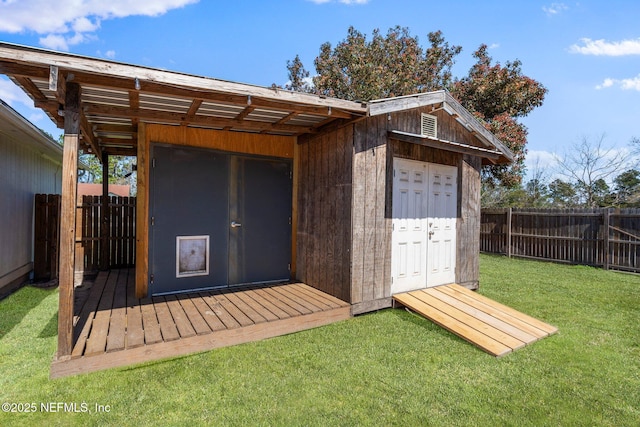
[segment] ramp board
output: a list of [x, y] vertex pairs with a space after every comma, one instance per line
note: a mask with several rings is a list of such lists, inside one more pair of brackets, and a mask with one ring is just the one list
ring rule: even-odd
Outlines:
[[450, 284], [433, 288], [417, 290], [410, 292], [394, 295], [394, 300], [482, 349], [490, 354], [499, 357], [504, 355], [557, 332], [557, 328], [456, 284]]

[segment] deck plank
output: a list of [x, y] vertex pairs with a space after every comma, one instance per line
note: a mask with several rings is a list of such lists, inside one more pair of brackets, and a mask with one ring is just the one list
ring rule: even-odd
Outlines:
[[267, 291], [266, 289], [255, 289], [255, 292], [269, 302], [279, 309], [286, 313], [290, 317], [295, 317], [303, 314], [302, 312], [297, 310], [282, 300], [272, 293]]
[[513, 337], [486, 323], [446, 303], [438, 298], [442, 294], [431, 289], [418, 290], [410, 293], [422, 301], [440, 311], [452, 317], [474, 329], [505, 345], [514, 350], [524, 347], [526, 343]]
[[496, 356], [502, 356], [511, 352], [511, 348], [485, 335], [452, 317], [432, 307], [409, 293], [394, 295], [394, 297], [397, 301], [431, 320], [444, 328], [466, 340], [471, 342], [485, 351]]
[[214, 298], [221, 306], [225, 310], [242, 326], [249, 326], [255, 323], [241, 310], [224, 294], [215, 294]]
[[145, 344], [149, 345], [157, 343], [162, 341], [162, 334], [160, 326], [152, 299], [147, 297], [140, 300], [140, 310], [142, 315], [144, 339]]
[[88, 336], [86, 347], [84, 354], [89, 355], [101, 353], [105, 351], [112, 307], [113, 303], [115, 288], [117, 283], [119, 272], [116, 270], [111, 270], [106, 285], [98, 306], [89, 337]]
[[143, 323], [140, 300], [135, 297], [135, 269], [129, 269], [127, 283], [127, 305], [126, 310], [127, 324], [126, 339], [125, 348], [133, 348], [141, 346], [145, 344], [145, 333], [143, 327]]
[[84, 352], [86, 347], [86, 343], [91, 330], [98, 306], [106, 285], [109, 273], [107, 272], [100, 272], [96, 278], [91, 288], [88, 298], [83, 305], [74, 329], [78, 331], [74, 347], [72, 351], [72, 357], [80, 357]]
[[227, 328], [225, 325], [211, 308], [204, 300], [200, 294], [194, 294], [190, 296], [192, 302], [208, 325], [213, 332]]
[[251, 290], [243, 290], [242, 292], [238, 292], [233, 294], [239, 298], [253, 310], [259, 314], [263, 318], [267, 321], [272, 321], [280, 318], [275, 314], [267, 307], [259, 302], [258, 299], [263, 300]]
[[456, 284], [449, 285], [453, 290], [472, 297], [506, 313], [521, 320], [522, 321], [544, 331], [548, 334], [553, 334], [557, 332], [557, 328], [519, 311], [516, 310], [468, 289]]
[[180, 335], [176, 325], [171, 314], [171, 312], [164, 297], [152, 297], [153, 305], [155, 310], [162, 335], [163, 341], [171, 341], [179, 339]]
[[246, 302], [238, 295], [243, 292], [237, 292], [225, 294], [225, 297], [231, 302], [249, 318], [254, 324], [266, 322], [268, 320], [263, 315]]
[[109, 352], [121, 350], [125, 348], [126, 320], [126, 287], [128, 276], [128, 270], [118, 270], [118, 280], [115, 287], [113, 304], [109, 321], [110, 321], [106, 345], [106, 351]]
[[203, 300], [208, 304], [210, 308], [224, 324], [227, 329], [232, 329], [237, 328], [242, 326], [226, 309], [221, 302], [217, 300], [213, 294], [209, 293], [201, 293]]
[[212, 331], [203, 317], [194, 304], [192, 295], [178, 295], [177, 297], [185, 313], [197, 335], [201, 335], [207, 333], [211, 333]]
[[537, 341], [538, 337], [530, 334], [506, 322], [501, 320], [494, 316], [461, 301], [447, 294], [437, 287], [428, 290], [428, 292], [435, 296], [440, 300], [449, 305], [477, 319], [482, 322], [495, 328], [527, 344]]
[[298, 287], [306, 292], [310, 294], [316, 295], [319, 299], [334, 308], [340, 307], [349, 306], [349, 304], [331, 295], [321, 291], [306, 284], [302, 283], [297, 283]]
[[188, 337], [196, 335], [196, 332], [184, 310], [182, 306], [175, 295], [169, 295], [165, 297], [165, 300], [173, 318], [174, 323], [181, 337]]
[[485, 303], [471, 295], [472, 296], [460, 292], [448, 286], [443, 287], [438, 287], [438, 290], [463, 302], [474, 308], [482, 311], [515, 327], [523, 331], [528, 334], [540, 339], [549, 335], [547, 332], [537, 328], [501, 310], [497, 309], [493, 306]]
[[268, 295], [263, 295], [258, 289], [247, 290], [247, 294], [258, 303], [264, 307], [275, 316], [280, 319], [284, 319], [292, 316], [274, 302], [273, 302]]
[[316, 306], [311, 309], [305, 304], [303, 300], [287, 292], [288, 286], [286, 285], [284, 286], [265, 288], [265, 291], [269, 293], [280, 300], [298, 311], [303, 314], [309, 314], [317, 310]]
[[299, 286], [299, 284], [290, 284], [289, 289], [293, 294], [298, 296], [304, 299], [315, 306], [322, 311], [332, 308], [330, 304], [318, 297], [313, 293], [308, 292]]

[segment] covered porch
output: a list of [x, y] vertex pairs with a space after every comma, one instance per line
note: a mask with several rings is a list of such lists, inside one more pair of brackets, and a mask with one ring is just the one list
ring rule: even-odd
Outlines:
[[73, 348], [70, 357], [54, 359], [51, 368], [51, 377], [55, 378], [172, 357], [289, 334], [347, 319], [351, 316], [350, 304], [302, 283], [297, 283], [207, 291], [185, 294], [139, 298], [135, 296], [135, 269], [121, 269], [100, 272], [93, 282], [86, 282], [77, 289], [74, 304]]

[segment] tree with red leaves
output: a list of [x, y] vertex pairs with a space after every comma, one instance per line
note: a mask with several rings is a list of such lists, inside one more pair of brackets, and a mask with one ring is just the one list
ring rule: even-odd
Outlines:
[[542, 104], [547, 90], [542, 84], [522, 74], [520, 60], [508, 62], [503, 66], [498, 63], [493, 64], [486, 45], [481, 45], [474, 55], [478, 62], [470, 69], [468, 76], [454, 80], [451, 71], [455, 58], [463, 50], [458, 46], [450, 46], [440, 31], [428, 33], [429, 47], [424, 49], [420, 46], [418, 38], [410, 35], [409, 29], [397, 26], [388, 30], [387, 35], [383, 36], [378, 29], [374, 30], [372, 40], [350, 26], [346, 39], [333, 47], [328, 42], [323, 44], [314, 63], [317, 72], [310, 83], [309, 74], [298, 56], [292, 61], [287, 61], [290, 83], [285, 87], [290, 90], [316, 93], [322, 95], [357, 101], [362, 101], [414, 94], [443, 89], [448, 90], [490, 130], [514, 152], [516, 160], [514, 164], [507, 166], [500, 165], [487, 167], [483, 171], [483, 184], [491, 186], [502, 185], [512, 187], [521, 184], [526, 152], [527, 128], [516, 120]]
[[503, 67], [498, 63], [492, 65], [492, 58], [488, 55], [487, 46], [483, 44], [474, 54], [477, 61], [470, 70], [468, 76], [455, 81], [451, 90], [452, 94], [485, 125], [487, 129], [493, 133], [511, 149], [515, 156], [515, 162], [508, 166], [500, 165], [488, 167], [483, 170], [483, 181], [485, 185], [494, 186], [500, 184], [513, 187], [521, 184], [526, 153], [527, 128], [516, 119], [525, 116], [543, 103], [547, 90], [542, 84], [522, 74], [520, 61], [507, 62]]

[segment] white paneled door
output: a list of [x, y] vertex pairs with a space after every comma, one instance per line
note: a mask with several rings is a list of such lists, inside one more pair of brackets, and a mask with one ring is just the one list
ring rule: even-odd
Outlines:
[[393, 195], [392, 206], [392, 294], [455, 282], [457, 199], [457, 168], [405, 159], [394, 159]]

